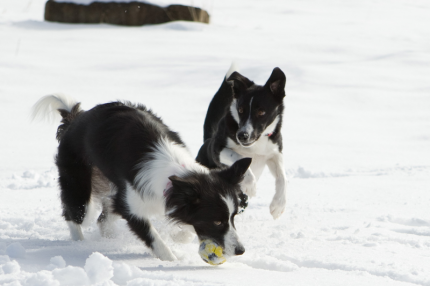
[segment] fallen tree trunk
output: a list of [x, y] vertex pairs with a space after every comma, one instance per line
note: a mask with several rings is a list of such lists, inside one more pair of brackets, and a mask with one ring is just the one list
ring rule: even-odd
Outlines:
[[171, 5], [167, 7], [162, 7], [146, 3], [138, 2], [131, 2], [127, 3], [121, 2], [93, 2], [87, 5], [63, 2], [57, 2], [50, 0], [45, 5], [45, 21], [68, 23], [105, 23], [119, 25], [134, 26], [138, 26], [150, 24], [157, 24], [180, 20], [187, 21], [192, 21], [205, 23], [209, 23], [210, 16], [205, 10], [195, 7], [180, 5]]

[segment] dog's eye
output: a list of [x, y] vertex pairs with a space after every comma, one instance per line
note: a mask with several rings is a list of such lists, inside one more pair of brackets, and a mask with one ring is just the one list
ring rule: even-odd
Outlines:
[[265, 115], [265, 111], [263, 110], [259, 110], [257, 114], [259, 116], [264, 116]]
[[217, 226], [221, 226], [222, 224], [222, 222], [220, 221], [214, 221], [214, 224]]
[[238, 111], [239, 113], [243, 113], [243, 108], [241, 107], [239, 107]]

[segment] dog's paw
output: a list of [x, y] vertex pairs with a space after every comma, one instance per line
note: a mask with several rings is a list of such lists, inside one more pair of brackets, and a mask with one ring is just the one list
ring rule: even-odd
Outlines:
[[164, 253], [160, 255], [157, 255], [158, 258], [163, 261], [174, 261], [178, 260], [175, 255], [171, 252], [169, 253]]
[[256, 182], [257, 184], [254, 174], [251, 172], [253, 171], [248, 170], [245, 174], [244, 178], [241, 184], [240, 183], [242, 192], [249, 196], [250, 197], [254, 197], [256, 194]]
[[249, 197], [241, 191], [240, 192], [238, 195], [238, 214], [243, 213], [248, 206], [248, 201]]
[[178, 259], [176, 257], [169, 248], [164, 245], [161, 248], [160, 245], [158, 245], [153, 248], [153, 254], [158, 258], [163, 261], [174, 261]]
[[110, 239], [114, 239], [119, 237], [119, 235], [116, 230], [115, 228], [109, 229], [111, 228], [103, 228], [105, 229], [100, 229], [100, 233], [102, 237]]
[[182, 244], [189, 243], [195, 238], [196, 234], [191, 231], [190, 231], [187, 229], [181, 229], [179, 228], [172, 231], [170, 235], [174, 242], [179, 243], [184, 243]]
[[274, 198], [271, 203], [270, 206], [270, 212], [274, 220], [278, 218], [284, 213], [286, 206], [286, 201], [285, 197], [280, 197], [282, 198]]

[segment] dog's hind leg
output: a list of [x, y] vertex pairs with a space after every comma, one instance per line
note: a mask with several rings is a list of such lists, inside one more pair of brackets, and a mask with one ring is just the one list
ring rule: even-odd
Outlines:
[[121, 217], [117, 214], [113, 213], [112, 206], [112, 201], [110, 197], [106, 197], [102, 199], [102, 212], [99, 217], [97, 221], [101, 235], [107, 238], [111, 238], [115, 237], [115, 222]]
[[113, 197], [117, 194], [117, 189], [113, 183], [109, 181], [97, 167], [93, 167], [92, 172], [92, 198], [101, 203], [102, 211], [97, 220], [97, 223], [102, 237], [111, 238], [115, 237], [115, 221], [119, 219], [121, 216], [113, 212]]
[[72, 221], [67, 221], [67, 224], [69, 228], [71, 237], [73, 241], [83, 240], [84, 238], [82, 232], [81, 225], [76, 223]]
[[91, 167], [72, 155], [63, 150], [60, 146], [58, 155], [56, 161], [59, 173], [59, 183], [61, 190], [61, 198], [63, 210], [63, 215], [68, 224], [71, 234], [72, 240], [83, 240], [81, 225], [87, 213], [87, 208], [91, 195]]

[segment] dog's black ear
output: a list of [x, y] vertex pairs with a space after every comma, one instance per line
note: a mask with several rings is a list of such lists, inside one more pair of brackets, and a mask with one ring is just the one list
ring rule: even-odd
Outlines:
[[172, 193], [168, 193], [167, 195], [170, 199], [174, 199], [182, 202], [186, 204], [196, 204], [200, 203], [199, 195], [194, 186], [192, 183], [184, 179], [177, 176], [170, 176], [169, 179], [172, 183], [173, 189], [174, 187], [174, 192]]
[[253, 85], [254, 83], [250, 80], [239, 73], [237, 72], [233, 72], [226, 81], [231, 85], [233, 91], [233, 95], [235, 98], [239, 98], [241, 96], [242, 92]]
[[265, 88], [270, 90], [271, 93], [277, 98], [281, 100], [285, 97], [285, 91], [286, 77], [282, 70], [280, 68], [276, 67], [277, 68], [274, 68], [271, 75], [265, 85]]
[[245, 172], [246, 172], [251, 164], [252, 160], [252, 158], [244, 158], [239, 160], [238, 160], [231, 166], [227, 169], [221, 171], [220, 176], [224, 178], [227, 181], [232, 184], [237, 184], [241, 182], [243, 180]]

